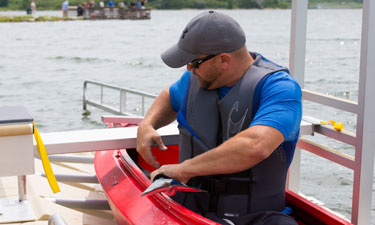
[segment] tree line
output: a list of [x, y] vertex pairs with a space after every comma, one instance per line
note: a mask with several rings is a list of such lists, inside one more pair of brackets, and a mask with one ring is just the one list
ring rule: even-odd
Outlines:
[[[210, 8], [225, 8], [229, 9], [240, 8], [260, 8], [258, 9], [267, 8], [290, 8], [292, 0], [147, 0], [147, 8], [160, 9], [174, 9], [193, 8], [197, 9]], [[11, 10], [24, 10], [30, 6], [31, 0], [0, 0], [0, 8], [3, 8]], [[54, 10], [61, 9], [61, 5], [64, 0], [36, 0], [38, 10]], [[309, 4], [324, 3], [340, 4], [351, 3], [362, 3], [363, 0], [309, 0]], [[86, 0], [69, 0], [69, 5], [77, 5], [82, 4]], [[125, 2], [126, 4], [130, 4], [131, 2], [135, 2], [135, 0], [113, 0], [117, 4], [121, 1]], [[97, 5], [100, 0], [96, 0]], [[104, 1], [108, 3], [108, 0]]]

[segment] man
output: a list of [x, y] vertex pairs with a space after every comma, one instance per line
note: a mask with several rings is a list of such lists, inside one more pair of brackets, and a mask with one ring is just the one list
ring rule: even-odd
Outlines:
[[113, 0], [109, 0], [108, 5], [108, 7], [114, 7], [115, 5], [114, 1]]
[[62, 4], [63, 17], [67, 17], [68, 16], [68, 12], [69, 2], [68, 0], [65, 0]]
[[84, 8], [80, 5], [78, 5], [77, 10], [77, 17], [82, 17], [84, 13]]
[[[282, 213], [285, 207], [285, 182], [287, 170], [291, 162], [298, 137], [301, 117], [301, 90], [298, 84], [289, 74], [288, 70], [266, 59], [258, 53], [248, 52], [245, 42], [245, 33], [236, 21], [221, 12], [210, 11], [199, 14], [188, 23], [177, 43], [161, 55], [163, 61], [170, 67], [176, 68], [186, 65], [188, 69], [177, 82], [161, 92], [138, 128], [137, 150], [148, 163], [158, 169], [152, 173], [151, 180], [158, 174], [162, 174], [193, 186], [207, 190], [207, 193], [179, 193], [173, 198], [185, 207], [222, 224], [297, 224], [294, 220]], [[151, 153], [150, 147], [156, 143], [161, 150], [166, 149], [156, 129], [171, 123], [176, 118], [178, 119], [181, 139], [180, 146], [180, 164], [160, 166]]]
[[105, 4], [104, 5], [104, 1], [101, 0], [99, 4], [100, 8], [104, 8]]
[[91, 0], [90, 3], [89, 7], [91, 8], [95, 8], [96, 6], [95, 0]]
[[36, 17], [36, 5], [35, 0], [32, 0], [31, 4], [30, 5], [32, 13], [32, 16], [35, 17]]

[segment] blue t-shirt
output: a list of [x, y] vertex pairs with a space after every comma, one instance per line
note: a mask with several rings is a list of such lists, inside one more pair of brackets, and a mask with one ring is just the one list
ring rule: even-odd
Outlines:
[[[284, 141], [282, 145], [286, 155], [288, 168], [292, 160], [292, 158], [299, 134], [300, 123], [302, 116], [302, 94], [301, 89], [297, 81], [290, 75], [286, 72], [282, 71], [271, 74], [267, 77], [260, 92], [259, 107], [249, 127], [256, 125], [264, 125], [272, 127], [280, 131], [284, 136]], [[189, 81], [190, 71], [186, 71], [179, 80], [170, 86], [170, 97], [173, 109], [177, 112], [180, 110], [188, 87]], [[223, 87], [218, 89], [219, 96], [222, 98], [227, 94], [231, 87]]]

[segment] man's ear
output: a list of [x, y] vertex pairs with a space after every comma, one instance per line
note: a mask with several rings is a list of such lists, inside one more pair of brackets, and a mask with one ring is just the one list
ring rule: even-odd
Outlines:
[[229, 68], [231, 61], [231, 56], [227, 53], [223, 53], [219, 55], [219, 60], [221, 69], [225, 69], [224, 70]]

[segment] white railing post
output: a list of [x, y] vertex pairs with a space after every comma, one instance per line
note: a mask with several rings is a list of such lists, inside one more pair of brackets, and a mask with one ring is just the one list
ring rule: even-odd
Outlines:
[[87, 87], [87, 83], [88, 82], [84, 81], [83, 92], [83, 110], [87, 110], [86, 95]]
[[100, 103], [103, 104], [103, 86], [101, 84], [100, 88], [101, 86], [101, 99]]
[[142, 97], [142, 116], [145, 116], [145, 109], [144, 104], [145, 106], [145, 99], [143, 95]]
[[357, 225], [370, 224], [371, 216], [371, 205], [373, 178], [374, 156], [374, 151], [375, 141], [374, 137], [375, 131], [375, 88], [374, 90], [375, 81], [375, 0], [363, 0], [363, 7], [361, 46], [359, 84], [359, 93], [358, 98], [359, 112], [357, 118], [357, 142], [355, 156], [355, 165], [353, 191], [352, 214], [352, 223]]
[[20, 203], [22, 201], [24, 201], [28, 199], [27, 196], [27, 185], [26, 181], [27, 181], [26, 175], [21, 175], [19, 176], [18, 177], [18, 187], [19, 199]]
[[[289, 64], [290, 72], [298, 82], [303, 89], [304, 83], [305, 61], [306, 38], [307, 16], [307, 12], [308, 0], [293, 0], [292, 3], [291, 33], [290, 40], [290, 59]], [[300, 163], [301, 154], [301, 150], [298, 148], [296, 148], [293, 160], [289, 170], [288, 183], [287, 188], [297, 193], [299, 192]]]
[[125, 113], [126, 111], [126, 92], [125, 90], [121, 90], [120, 93], [120, 113]]

